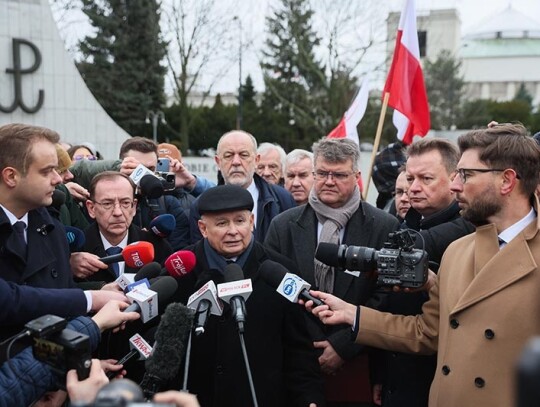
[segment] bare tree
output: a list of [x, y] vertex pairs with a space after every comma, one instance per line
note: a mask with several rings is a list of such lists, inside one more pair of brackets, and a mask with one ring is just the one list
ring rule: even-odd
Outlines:
[[[201, 103], [211, 91], [213, 87], [227, 72], [237, 60], [238, 54], [234, 39], [238, 37], [238, 33], [234, 31], [235, 3], [227, 2], [227, 6], [216, 0], [172, 0], [163, 6], [167, 27], [164, 31], [170, 33], [166, 36], [169, 43], [167, 59], [175, 98], [180, 107], [180, 133], [182, 149], [189, 149], [190, 123], [188, 96], [195, 91], [201, 92], [203, 96]], [[202, 87], [202, 82], [207, 85]]]

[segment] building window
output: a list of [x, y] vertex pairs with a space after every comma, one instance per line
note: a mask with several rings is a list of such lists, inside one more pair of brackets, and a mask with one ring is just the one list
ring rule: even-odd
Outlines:
[[418, 36], [419, 50], [420, 56], [421, 58], [426, 56], [427, 36], [427, 31], [418, 31]]

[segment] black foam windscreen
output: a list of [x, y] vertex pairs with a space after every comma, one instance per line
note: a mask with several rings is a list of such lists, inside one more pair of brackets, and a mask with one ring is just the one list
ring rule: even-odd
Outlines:
[[315, 254], [315, 258], [321, 262], [327, 265], [334, 267], [339, 267], [339, 250], [340, 246], [332, 243], [320, 242], [316, 250]]
[[161, 182], [158, 178], [153, 175], [148, 174], [143, 176], [140, 180], [139, 186], [141, 191], [141, 194], [146, 197], [151, 199], [155, 199], [161, 197], [164, 192], [163, 186]]
[[271, 260], [265, 260], [260, 266], [258, 270], [259, 276], [269, 285], [273, 288], [278, 288], [282, 281], [288, 271], [285, 267], [278, 263]]
[[66, 201], [66, 194], [62, 191], [56, 188], [53, 192], [52, 197], [52, 202], [50, 206], [55, 207], [53, 208], [59, 209], [61, 205], [63, 205]]
[[224, 283], [236, 281], [245, 279], [244, 278], [244, 274], [242, 269], [239, 265], [235, 263], [231, 263], [226, 266], [224, 270]]
[[152, 262], [145, 265], [136, 273], [134, 277], [134, 281], [139, 281], [145, 278], [150, 279], [154, 278], [160, 275], [161, 271], [161, 265], [156, 262]]

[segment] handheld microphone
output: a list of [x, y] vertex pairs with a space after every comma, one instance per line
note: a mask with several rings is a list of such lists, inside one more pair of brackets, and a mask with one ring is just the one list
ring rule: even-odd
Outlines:
[[234, 263], [226, 266], [224, 272], [224, 283], [218, 285], [218, 297], [231, 305], [232, 313], [237, 323], [239, 332], [243, 334], [247, 312], [245, 306], [245, 302], [253, 291], [251, 279], [244, 279], [244, 275], [241, 268], [238, 264]]
[[[130, 347], [130, 352], [116, 362], [115, 365], [122, 365], [126, 363], [134, 357], [138, 355], [138, 360], [147, 360], [151, 354], [152, 350], [152, 346], [146, 341], [144, 337], [139, 334], [135, 334], [129, 339]], [[107, 373], [107, 378], [112, 379], [118, 372], [111, 371]]]
[[136, 312], [140, 313], [142, 322], [145, 323], [158, 315], [159, 308], [164, 306], [177, 290], [178, 285], [175, 279], [169, 276], [165, 276], [156, 280], [150, 287], [149, 289], [144, 286], [138, 287], [125, 295], [134, 302], [123, 311], [125, 312]]
[[69, 245], [70, 252], [72, 253], [81, 251], [86, 241], [85, 235], [83, 231], [78, 228], [70, 226], [65, 226], [66, 235]]
[[146, 372], [140, 385], [147, 399], [151, 399], [155, 393], [161, 391], [165, 384], [176, 376], [181, 365], [183, 356], [185, 351], [185, 345], [186, 339], [192, 328], [193, 314], [186, 306], [180, 303], [171, 303], [166, 309], [157, 328], [153, 353], [145, 363]]
[[136, 274], [130, 273], [124, 273], [118, 277], [115, 281], [124, 292], [128, 292], [135, 288], [138, 284], [146, 284], [148, 288], [150, 285], [149, 280], [159, 276], [161, 272], [161, 267], [159, 263], [155, 262], [150, 263], [146, 264], [141, 268], [140, 268]]
[[56, 209], [60, 209], [61, 205], [63, 205], [66, 201], [66, 195], [62, 190], [56, 189], [53, 191], [52, 198], [52, 202], [50, 206]]
[[158, 178], [154, 175], [155, 174], [143, 165], [139, 164], [133, 171], [130, 176], [133, 181], [140, 189], [141, 194], [146, 197], [152, 199], [158, 198], [162, 196], [164, 191], [163, 186]]
[[140, 241], [138, 242], [134, 242], [126, 246], [121, 253], [100, 258], [99, 260], [107, 264], [125, 261], [127, 267], [139, 268], [150, 262], [152, 262], [154, 258], [154, 248], [151, 242]]
[[194, 331], [197, 336], [204, 333], [207, 320], [210, 314], [221, 316], [223, 312], [223, 305], [217, 294], [217, 290], [214, 282], [211, 280], [205, 284], [196, 292], [190, 296], [187, 303], [187, 307], [196, 311], [195, 314]]
[[282, 265], [271, 260], [265, 260], [258, 269], [258, 273], [263, 280], [280, 294], [291, 302], [296, 303], [301, 299], [305, 301], [312, 301], [316, 307], [324, 304], [320, 299], [312, 296], [309, 292], [311, 285], [307, 282], [295, 274], [291, 273]]
[[166, 259], [165, 263], [165, 267], [169, 275], [175, 278], [181, 278], [187, 275], [192, 271], [196, 264], [196, 258], [193, 252], [184, 250], [180, 250], [172, 254]]
[[159, 237], [164, 238], [168, 237], [176, 228], [176, 220], [174, 216], [170, 214], [163, 214], [156, 217], [150, 222], [149, 229], [150, 231]]

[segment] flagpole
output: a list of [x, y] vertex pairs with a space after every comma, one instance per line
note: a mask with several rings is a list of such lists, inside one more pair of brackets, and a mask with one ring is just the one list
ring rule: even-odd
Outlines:
[[385, 116], [388, 104], [390, 94], [389, 92], [385, 92], [380, 115], [377, 128], [376, 135], [374, 140], [372, 153], [370, 165], [368, 170], [368, 174], [362, 196], [363, 200], [366, 201], [367, 199], [369, 187], [373, 169], [374, 161], [379, 147], [384, 121]]

